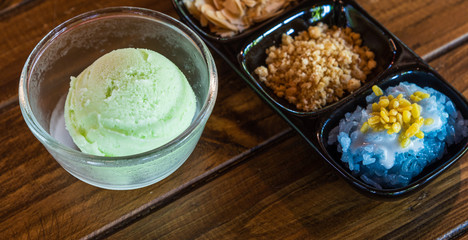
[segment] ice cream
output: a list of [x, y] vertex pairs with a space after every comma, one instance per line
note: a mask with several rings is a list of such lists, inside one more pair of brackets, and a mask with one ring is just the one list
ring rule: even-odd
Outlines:
[[140, 153], [156, 148], [170, 141], [180, 134], [189, 126], [196, 111], [196, 102], [195, 95], [185, 76], [174, 63], [159, 53], [145, 49], [124, 48], [112, 51], [99, 58], [76, 77], [71, 77], [71, 82], [65, 105], [65, 119], [66, 127], [76, 145], [85, 153], [104, 156], [122, 156]]

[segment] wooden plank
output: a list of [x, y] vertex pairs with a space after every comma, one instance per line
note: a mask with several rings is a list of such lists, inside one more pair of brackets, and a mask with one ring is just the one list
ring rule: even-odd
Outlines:
[[108, 239], [128, 239], [137, 234], [142, 239], [379, 239], [434, 239], [466, 220], [468, 195], [468, 157], [466, 156], [435, 181], [416, 194], [400, 201], [390, 202], [376, 201], [363, 196], [355, 191], [312, 151], [304, 145], [303, 140], [295, 136], [278, 145], [272, 150], [253, 158], [212, 182], [202, 187], [149, 216], [112, 235]]
[[[23, 120], [18, 105], [14, 104], [1, 110], [0, 129], [4, 134], [0, 138], [4, 144], [0, 151], [0, 208], [0, 235], [13, 236], [37, 236], [43, 234], [55, 236], [66, 235], [77, 237], [82, 236], [95, 230], [150, 201], [159, 201], [179, 188], [190, 184], [201, 175], [214, 171], [218, 167], [246, 151], [259, 145], [287, 127], [283, 121], [264, 105], [258, 97], [245, 86], [240, 84], [232, 75], [227, 75], [221, 71], [220, 75], [224, 89], [220, 89], [217, 105], [225, 106], [225, 108], [215, 108], [213, 115], [209, 120], [196, 150], [181, 168], [164, 181], [142, 189], [131, 191], [113, 191], [101, 190], [76, 180], [63, 170], [32, 135]], [[100, 221], [89, 217], [96, 216]], [[64, 226], [75, 227], [70, 229]]]
[[[222, 63], [217, 60], [220, 82], [220, 86], [216, 106], [196, 150], [180, 169], [162, 182], [143, 189], [132, 191], [109, 191], [98, 189], [78, 181], [63, 170], [33, 136], [23, 121], [17, 101], [14, 100], [0, 109], [0, 130], [4, 133], [1, 137], [3, 143], [0, 152], [0, 236], [8, 238], [14, 237], [35, 238], [42, 236], [56, 237], [65, 236], [77, 238], [96, 230], [149, 202], [156, 202], [168, 197], [172, 193], [183, 186], [188, 186], [202, 175], [215, 171], [223, 164], [227, 164], [238, 156], [261, 144], [277, 134], [288, 128], [281, 119], [263, 104], [261, 100]], [[81, 12], [112, 5], [130, 5], [123, 2], [98, 2], [91, 4], [85, 1], [77, 2], [58, 5], [52, 2], [42, 2], [26, 12], [11, 18], [29, 18], [37, 15], [36, 22], [51, 23], [49, 27]], [[170, 2], [159, 3], [155, 5], [155, 1], [141, 1], [132, 5], [144, 6], [174, 15], [175, 13]], [[14, 65], [22, 65], [18, 62], [0, 61], [2, 68], [8, 69]], [[4, 58], [18, 49], [25, 52], [31, 51], [24, 45], [6, 53], [2, 52]], [[1, 85], [6, 94], [13, 95], [7, 86]], [[41, 36], [49, 29], [39, 31], [31, 36]], [[19, 32], [0, 32], [13, 36], [18, 36]], [[32, 47], [36, 41], [30, 40], [24, 43]], [[28, 27], [21, 20], [18, 27]], [[11, 42], [1, 36], [2, 41]], [[2, 78], [2, 83], [9, 82]], [[2, 94], [2, 99], [9, 98]], [[17, 56], [14, 60], [22, 59]]]
[[61, 23], [75, 16], [85, 12], [106, 7], [119, 6], [131, 6], [148, 8], [163, 12], [174, 17], [178, 17], [172, 5], [171, 1], [155, 1], [147, 0], [131, 1], [119, 0], [113, 1], [109, 0], [99, 1], [80, 0], [66, 1], [39, 1], [35, 0], [9, 12], [0, 16], [0, 71], [2, 74], [0, 77], [0, 88], [3, 92], [0, 95], [0, 106], [4, 105], [3, 102], [17, 96], [19, 79], [22, 68], [28, 56], [35, 46], [48, 32]]
[[[3, 133], [0, 154], [0, 236], [7, 238], [65, 238], [77, 238], [118, 222], [136, 212], [151, 208], [163, 201], [171, 201], [171, 197], [177, 192], [190, 190], [192, 184], [205, 177], [216, 175], [216, 170], [239, 160], [244, 155], [289, 128], [251, 92], [224, 63], [217, 61], [217, 65], [220, 72], [220, 91], [216, 106], [198, 146], [188, 161], [170, 177], [159, 183], [143, 189], [131, 191], [110, 191], [98, 189], [78, 181], [65, 172], [52, 158], [29, 131], [23, 121], [16, 100], [18, 76], [26, 57], [40, 38], [56, 25], [71, 17], [83, 12], [108, 6], [125, 5], [135, 5], [150, 8], [176, 16], [169, 1], [75, 1], [40, 1], [0, 21], [0, 69], [1, 73], [0, 86], [2, 93], [0, 97], [0, 129]], [[453, 31], [451, 37], [458, 38], [457, 32]], [[403, 28], [407, 25], [399, 25], [393, 28]], [[418, 1], [423, 8], [424, 1]], [[303, 141], [295, 144], [304, 145]], [[299, 147], [308, 149], [305, 145]]]
[[[432, 239], [450, 232], [453, 228], [460, 233], [468, 229], [457, 229], [466, 224], [468, 213], [468, 155], [464, 156], [454, 165], [433, 182], [415, 194], [395, 202], [385, 202], [373, 200], [358, 193], [342, 179], [314, 152], [298, 136], [294, 135], [261, 154], [254, 156], [220, 177], [160, 209], [111, 236], [110, 239], [126, 239], [136, 234], [145, 239], [325, 239]], [[468, 43], [430, 63], [466, 97], [468, 97], [468, 58]]]
[[357, 2], [388, 29], [393, 33], [418, 54], [422, 56], [452, 41], [456, 36], [461, 37], [468, 33], [468, 21], [466, 21], [466, 15], [468, 7], [468, 2], [461, 0], [450, 0], [446, 1], [441, 5], [441, 1], [426, 1], [422, 0], [414, 1], [384, 0], [372, 0], [368, 1], [358, 0]]
[[[0, 96], [0, 106], [5, 106], [4, 102], [17, 97], [17, 86], [21, 70], [29, 54], [42, 37], [60, 23], [83, 12], [110, 6], [135, 6], [148, 8], [160, 11], [177, 18], [177, 16], [169, 0], [161, 1], [142, 0], [138, 1], [127, 1], [123, 0], [113, 1], [108, 0], [102, 1], [75, 0], [71, 1], [35, 1], [22, 6], [12, 14], [0, 15], [0, 65], [0, 71], [2, 75], [0, 79], [0, 88], [3, 92]], [[468, 22], [464, 17], [468, 6], [468, 2], [463, 0], [435, 1], [428, 2], [423, 0], [409, 1], [394, 0], [390, 1], [379, 0], [365, 1], [358, 2], [374, 17], [420, 55], [424, 55], [435, 49], [444, 45], [468, 32]]]

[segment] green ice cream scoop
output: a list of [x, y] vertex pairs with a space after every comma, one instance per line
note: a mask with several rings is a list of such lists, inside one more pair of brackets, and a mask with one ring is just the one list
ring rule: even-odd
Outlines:
[[195, 95], [185, 76], [174, 63], [159, 53], [145, 49], [126, 48], [115, 50], [102, 56], [76, 77], [71, 77], [71, 82], [65, 105], [65, 119], [66, 127], [76, 145], [85, 153], [108, 156], [125, 156], [144, 152], [158, 147], [172, 140], [180, 134], [190, 125], [196, 110], [196, 102]]

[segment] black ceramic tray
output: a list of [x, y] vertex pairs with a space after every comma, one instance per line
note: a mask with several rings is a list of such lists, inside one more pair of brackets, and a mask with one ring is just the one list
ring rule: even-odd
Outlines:
[[[447, 153], [439, 160], [428, 166], [405, 187], [392, 189], [379, 189], [369, 185], [359, 178], [353, 175], [341, 161], [341, 154], [336, 149], [336, 145], [331, 146], [327, 144], [329, 133], [338, 123], [345, 113], [353, 111], [358, 105], [365, 106], [365, 96], [372, 94], [371, 86], [376, 84], [384, 89], [390, 86], [394, 86], [403, 81], [414, 83], [422, 87], [429, 86], [443, 93], [451, 99], [464, 118], [468, 119], [468, 101], [448, 83], [433, 69], [397, 38], [374, 19], [354, 1], [322, 0], [315, 0], [303, 1], [298, 5], [284, 12], [279, 16], [257, 25], [238, 35], [228, 38], [222, 38], [210, 33], [208, 29], [201, 27], [197, 20], [190, 15], [183, 4], [183, 0], [173, 0], [174, 5], [183, 21], [198, 33], [212, 49], [216, 52], [244, 79], [246, 83], [300, 134], [341, 176], [361, 192], [369, 196], [387, 199], [395, 199], [414, 193], [436, 177], [460, 158], [468, 150], [468, 138], [464, 139], [459, 143], [448, 148]], [[339, 101], [314, 112], [300, 112], [284, 100], [275, 96], [272, 91], [259, 81], [253, 72], [256, 67], [264, 65], [266, 57], [265, 50], [268, 46], [276, 45], [281, 42], [281, 35], [285, 33], [293, 36], [318, 22], [322, 22], [341, 27], [349, 27], [355, 32], [360, 33], [364, 45], [368, 46], [375, 54], [377, 66], [368, 77], [368, 82], [355, 92], [343, 98]]]

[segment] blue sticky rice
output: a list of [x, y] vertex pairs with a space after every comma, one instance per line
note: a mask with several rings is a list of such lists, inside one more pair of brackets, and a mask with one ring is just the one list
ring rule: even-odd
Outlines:
[[368, 120], [372, 111], [372, 104], [380, 99], [373, 93], [366, 97], [367, 106], [365, 109], [359, 106], [351, 113], [346, 113], [344, 118], [340, 120], [340, 124], [331, 131], [328, 141], [329, 145], [337, 144], [338, 151], [342, 153], [341, 159], [348, 167], [354, 175], [359, 177], [366, 183], [379, 189], [404, 187], [410, 183], [413, 177], [421, 173], [424, 168], [444, 155], [448, 146], [455, 144], [468, 137], [468, 120], [464, 119], [460, 112], [456, 110], [452, 101], [443, 94], [429, 87], [422, 88], [404, 81], [397, 86], [390, 87], [384, 92], [386, 96], [390, 95], [396, 96], [401, 93], [408, 100], [410, 95], [416, 91], [426, 92], [431, 96], [418, 102], [422, 108], [421, 117], [434, 119], [434, 123], [430, 125], [425, 125], [420, 128], [424, 133], [424, 139], [419, 139], [413, 135], [410, 146], [401, 149], [398, 139], [398, 134], [389, 134], [385, 131], [376, 132], [371, 130], [365, 133], [360, 132], [361, 125]]

